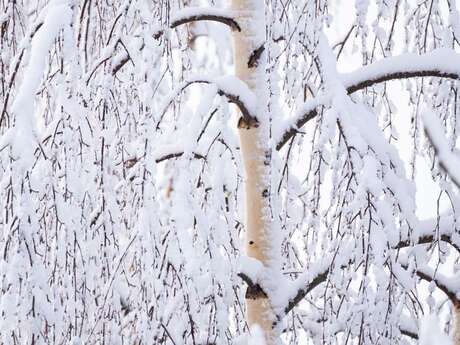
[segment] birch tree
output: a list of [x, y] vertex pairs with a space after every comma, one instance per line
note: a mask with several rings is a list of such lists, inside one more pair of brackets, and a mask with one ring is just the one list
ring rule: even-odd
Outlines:
[[0, 270], [0, 342], [7, 344], [365, 344], [460, 343], [460, 283], [458, 277], [460, 242], [457, 226], [460, 182], [457, 142], [460, 19], [455, 1], [376, 0], [372, 1], [180, 0], [168, 1], [156, 0], [0, 0], [0, 191], [1, 195]]

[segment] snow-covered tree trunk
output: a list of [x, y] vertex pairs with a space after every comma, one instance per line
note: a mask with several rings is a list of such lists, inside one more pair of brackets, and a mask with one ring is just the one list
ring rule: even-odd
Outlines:
[[[257, 121], [249, 122], [241, 118], [238, 124], [241, 146], [246, 175], [245, 185], [246, 203], [246, 251], [248, 256], [256, 259], [265, 265], [270, 265], [271, 244], [269, 236], [270, 222], [267, 213], [269, 200], [267, 178], [270, 153], [266, 146], [267, 142], [265, 138], [264, 114], [257, 114]], [[233, 0], [233, 8], [238, 15], [237, 19], [242, 28], [240, 32], [234, 32], [234, 60], [236, 77], [245, 82], [256, 95], [260, 94], [258, 90], [260, 78], [259, 71], [264, 72], [257, 62], [251, 61], [258, 58], [257, 53], [260, 46], [260, 39], [263, 35], [265, 28], [263, 20], [264, 14], [264, 2], [260, 0]], [[274, 315], [268, 296], [261, 290], [248, 288], [246, 295], [247, 321], [250, 327], [257, 325], [263, 329], [266, 343], [271, 344], [275, 342], [276, 336], [273, 326]], [[256, 108], [260, 111], [262, 105], [258, 104]], [[262, 100], [257, 97], [258, 103]]]

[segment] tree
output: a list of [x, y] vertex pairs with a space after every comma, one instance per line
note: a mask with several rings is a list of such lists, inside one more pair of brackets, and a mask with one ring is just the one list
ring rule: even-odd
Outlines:
[[[460, 311], [457, 272], [460, 242], [456, 226], [458, 214], [457, 97], [460, 20], [454, 1], [356, 1], [353, 8], [339, 1], [283, 1], [241, 0], [195, 3], [191, 1], [93, 0], [5, 1], [0, 2], [1, 87], [0, 142], [0, 190], [2, 202], [0, 340], [7, 344], [235, 344], [239, 343], [388, 344], [429, 343], [431, 323], [441, 321], [451, 338], [460, 344], [458, 320], [452, 317]], [[430, 201], [416, 198], [428, 186], [435, 194]], [[420, 213], [420, 203], [431, 206], [429, 218]]]

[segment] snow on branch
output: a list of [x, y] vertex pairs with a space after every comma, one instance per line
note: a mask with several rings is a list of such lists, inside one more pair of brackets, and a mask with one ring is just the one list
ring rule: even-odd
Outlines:
[[[401, 240], [394, 249], [399, 249], [408, 247], [413, 245], [414, 244], [419, 244], [417, 245], [426, 244], [430, 244], [436, 241], [437, 241], [437, 239], [436, 235], [431, 234], [427, 234], [419, 237], [418, 239], [419, 240], [414, 243], [407, 239], [405, 240]], [[451, 245], [460, 253], [460, 247], [457, 243], [453, 241], [451, 235], [449, 234], [440, 234], [439, 236], [439, 240], [440, 240]]]
[[244, 256], [240, 258], [240, 259], [238, 276], [247, 284], [246, 299], [250, 299], [267, 298], [267, 294], [264, 289], [260, 284], [263, 274], [264, 270], [264, 266], [261, 262], [254, 258]]
[[[450, 244], [460, 253], [460, 247], [452, 238], [452, 234], [455, 230], [455, 225], [451, 216], [447, 215], [442, 215], [439, 219], [433, 220], [426, 220], [420, 223], [420, 229], [417, 229], [417, 235], [414, 239], [402, 238], [395, 244], [391, 245], [391, 248], [396, 250], [408, 247], [414, 245], [418, 245], [429, 244], [439, 240]], [[295, 284], [297, 287], [284, 308], [284, 315], [288, 314], [294, 307], [298, 304], [315, 288], [327, 280], [328, 275], [332, 268], [332, 263], [325, 261], [313, 272], [304, 277], [299, 278]], [[353, 259], [349, 261], [340, 266], [344, 268], [354, 263]], [[439, 226], [439, 232], [436, 237], [434, 231]], [[418, 273], [420, 278], [424, 271], [421, 271]], [[425, 271], [425, 278], [429, 277]], [[279, 321], [282, 316], [278, 315]], [[448, 293], [444, 290], [440, 287], [441, 290]]]
[[221, 96], [225, 96], [230, 103], [234, 103], [240, 110], [245, 123], [251, 124], [253, 126], [257, 126], [258, 121], [255, 115], [256, 111], [256, 98], [254, 94], [244, 82], [237, 78], [232, 76], [223, 76], [225, 77], [213, 78], [203, 78], [199, 77], [190, 79], [185, 81], [174, 90], [168, 98], [166, 105], [163, 109], [162, 116], [163, 116], [167, 109], [176, 97], [179, 94], [189, 86], [193, 84], [206, 84], [215, 85], [217, 88], [217, 93]]
[[441, 241], [449, 244], [460, 253], [460, 245], [455, 240], [454, 234], [456, 230], [456, 226], [453, 214], [444, 213], [435, 218], [420, 221], [416, 230], [416, 233], [409, 237], [408, 234], [400, 236], [399, 242], [392, 246], [393, 249], [401, 249], [415, 245], [419, 245], [435, 243], [437, 241]]
[[241, 27], [228, 10], [218, 9], [210, 7], [190, 7], [179, 10], [171, 19], [170, 27], [175, 28], [183, 24], [190, 23], [196, 21], [212, 21], [219, 22], [225, 24], [230, 27], [234, 31], [241, 31]]
[[[156, 157], [155, 158], [155, 162], [157, 163], [174, 158], [177, 158], [183, 156], [184, 152], [185, 151], [178, 151], [176, 152], [172, 152]], [[193, 153], [194, 158], [199, 159], [205, 160], [206, 158], [204, 155], [196, 152]]]
[[20, 84], [19, 89], [11, 108], [16, 117], [14, 127], [2, 137], [0, 146], [3, 147], [7, 144], [11, 144], [14, 154], [25, 162], [33, 162], [34, 151], [37, 144], [37, 134], [34, 101], [36, 92], [42, 81], [43, 75], [46, 68], [46, 59], [50, 48], [62, 27], [71, 23], [72, 17], [72, 12], [70, 6], [66, 3], [53, 2], [47, 7], [46, 16], [43, 22], [36, 26], [30, 36], [32, 38], [30, 50], [30, 55], [28, 63], [23, 74], [25, 76]]
[[26, 48], [35, 35], [38, 31], [43, 25], [45, 19], [40, 16], [38, 20], [34, 23], [29, 31], [28, 35], [24, 38], [22, 44], [21, 43], [22, 48], [18, 53], [12, 60], [12, 66], [13, 64], [12, 72], [9, 78], [7, 90], [4, 100], [2, 109], [0, 113], [0, 126], [2, 125], [3, 121], [7, 115], [7, 108], [12, 88], [13, 90], [13, 85], [18, 74], [19, 68], [25, 53]]
[[399, 323], [398, 327], [401, 334], [410, 338], [417, 340], [420, 337], [418, 336], [419, 332], [417, 326], [413, 319], [410, 318], [405, 315], [401, 315], [399, 319]]
[[[434, 270], [430, 268], [426, 267], [427, 268], [419, 269], [421, 268], [415, 270], [415, 274], [421, 279], [426, 281], [430, 283], [434, 283], [436, 287], [447, 295], [451, 301], [455, 306], [460, 306], [460, 301], [457, 297], [456, 291], [459, 291], [458, 285], [458, 281], [454, 281], [450, 279], [439, 273], [434, 272]], [[407, 265], [400, 265], [404, 268], [407, 269]]]
[[322, 283], [326, 281], [333, 265], [332, 258], [331, 258], [320, 261], [317, 266], [304, 273], [291, 285], [291, 289], [288, 290], [287, 294], [283, 292], [282, 300], [279, 301], [277, 309], [279, 310], [277, 317], [276, 315], [277, 322], [281, 321], [285, 315], [286, 315], [310, 293], [314, 289]]
[[460, 175], [457, 170], [460, 165], [460, 158], [451, 151], [450, 146], [444, 135], [444, 131], [439, 121], [433, 113], [428, 111], [423, 114], [423, 117], [425, 131], [432, 146], [434, 147], [436, 155], [439, 161], [440, 165], [446, 172], [457, 187], [460, 188]]
[[436, 77], [454, 79], [460, 79], [460, 69], [455, 62], [460, 58], [460, 54], [455, 53], [452, 49], [443, 48], [438, 49], [426, 54], [420, 55], [409, 53], [394, 57], [390, 57], [363, 67], [354, 72], [341, 75], [342, 79], [348, 92], [352, 93], [381, 82], [399, 79], [405, 79], [415, 77]]
[[289, 302], [284, 311], [285, 314], [289, 313], [305, 296], [315, 288], [322, 283], [326, 281], [331, 267], [329, 266], [323, 269], [318, 271], [310, 280], [308, 284], [303, 288], [299, 289], [297, 293]]
[[[153, 154], [153, 159], [157, 164], [167, 160], [181, 157], [185, 154], [186, 150], [183, 148], [174, 146], [170, 147], [167, 147], [167, 149], [159, 150]], [[130, 169], [136, 166], [141, 160], [145, 158], [145, 155], [140, 157], [134, 157], [126, 160], [124, 163], [125, 168]], [[190, 154], [196, 159], [206, 160], [206, 156], [203, 154], [195, 151]]]
[[[454, 79], [460, 79], [460, 69], [455, 62], [460, 59], [460, 55], [449, 49], [443, 48], [423, 55], [419, 55], [410, 53], [401, 55], [396, 57], [390, 57], [366, 66], [362, 67], [354, 72], [340, 75], [348, 94], [351, 94], [355, 92], [382, 82], [401, 79], [406, 79], [416, 77], [434, 77]], [[317, 116], [317, 108], [325, 103], [314, 99], [306, 102], [293, 121], [282, 134], [275, 149], [280, 150], [299, 130], [303, 126], [309, 121]]]

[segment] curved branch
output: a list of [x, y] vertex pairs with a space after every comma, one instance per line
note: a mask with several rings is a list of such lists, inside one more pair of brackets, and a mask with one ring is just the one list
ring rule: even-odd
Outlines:
[[[349, 95], [350, 94], [382, 82], [419, 77], [436, 77], [460, 80], [460, 70], [452, 61], [459, 61], [460, 55], [449, 49], [439, 49], [423, 55], [410, 54], [406, 54], [396, 57], [390, 57], [361, 68], [354, 72], [342, 75], [343, 83]], [[317, 107], [323, 104], [314, 99], [305, 105], [303, 110], [295, 121], [280, 137], [276, 149], [280, 150], [299, 130], [303, 126], [309, 121], [317, 116]]]
[[180, 10], [171, 20], [170, 28], [175, 28], [181, 25], [197, 21], [210, 21], [219, 22], [224, 24], [228, 26], [234, 31], [240, 32], [241, 28], [237, 21], [226, 11], [220, 9], [208, 8], [191, 7]]
[[255, 127], [258, 127], [258, 121], [255, 115], [255, 95], [244, 82], [237, 78], [230, 76], [223, 77], [214, 79], [197, 78], [186, 81], [173, 92], [162, 113], [161, 119], [166, 111], [166, 110], [173, 101], [175, 97], [189, 86], [193, 84], [212, 84], [217, 86], [217, 93], [221, 96], [225, 96], [230, 103], [234, 103], [239, 109], [245, 122]]
[[374, 85], [380, 83], [393, 80], [414, 78], [415, 77], [433, 77], [453, 79], [460, 80], [460, 73], [453, 73], [439, 70], [435, 69], [426, 69], [428, 70], [408, 71], [395, 71], [395, 72], [383, 75], [378, 75], [371, 79], [359, 81], [358, 83], [352, 85], [347, 87], [347, 92], [350, 94], [363, 89]]
[[[455, 291], [449, 285], [448, 279], [442, 275], [438, 274], [437, 278], [435, 277], [435, 273], [431, 272], [430, 273], [431, 269], [428, 270], [416, 269], [415, 272], [417, 276], [421, 279], [431, 283], [432, 281], [438, 289], [445, 293], [452, 303], [456, 306], [460, 306], [460, 302], [457, 296]], [[408, 269], [407, 265], [401, 265], [404, 269]]]
[[455, 185], [460, 189], [460, 175], [457, 170], [460, 163], [459, 157], [452, 152], [449, 144], [444, 135], [444, 130], [437, 117], [430, 112], [426, 112], [423, 116], [425, 132], [428, 139], [435, 151], [435, 155], [437, 158], [441, 167], [447, 174]]

